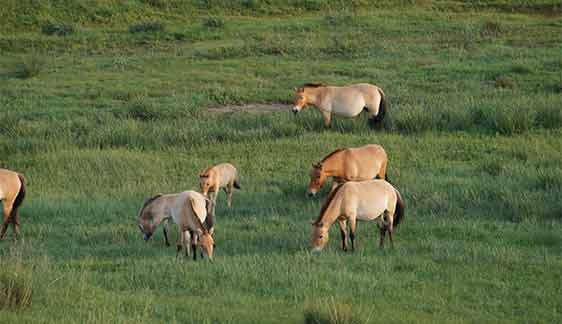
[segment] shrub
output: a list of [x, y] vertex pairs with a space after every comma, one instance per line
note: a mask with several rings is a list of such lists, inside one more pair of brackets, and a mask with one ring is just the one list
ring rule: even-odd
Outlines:
[[129, 32], [132, 33], [156, 33], [163, 32], [165, 31], [165, 27], [163, 23], [155, 21], [150, 21], [152, 22], [145, 22], [129, 26]]
[[498, 20], [492, 20], [494, 21], [489, 21], [485, 22], [481, 28], [481, 32], [480, 32], [482, 36], [495, 37], [499, 36], [502, 32], [503, 28]]
[[203, 26], [211, 28], [222, 28], [225, 26], [225, 22], [224, 21], [221, 17], [215, 16], [208, 16], [203, 22]]
[[159, 111], [154, 106], [145, 103], [141, 101], [137, 101], [128, 108], [126, 112], [126, 117], [134, 119], [141, 121], [150, 121], [158, 119], [161, 115]]
[[16, 73], [17, 77], [24, 79], [31, 78], [37, 76], [42, 70], [46, 64], [45, 59], [40, 54], [33, 53], [25, 58], [22, 63], [21, 63], [16, 66]]
[[540, 168], [542, 169], [537, 169], [536, 188], [542, 190], [552, 191], [556, 190], [558, 191], [562, 190], [562, 170], [559, 168]]
[[74, 28], [72, 25], [63, 23], [52, 23], [50, 22], [42, 26], [41, 31], [42, 33], [47, 35], [66, 36], [74, 33]]
[[538, 108], [536, 116], [537, 124], [545, 128], [557, 128], [562, 127], [562, 107], [555, 105], [546, 105]]

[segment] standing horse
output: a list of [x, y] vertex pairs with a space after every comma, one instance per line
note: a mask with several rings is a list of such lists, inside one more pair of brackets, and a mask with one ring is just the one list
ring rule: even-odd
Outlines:
[[5, 169], [0, 169], [0, 199], [3, 203], [3, 221], [0, 233], [0, 240], [4, 240], [9, 223], [12, 223], [14, 235], [14, 239], [16, 239], [20, 232], [19, 209], [25, 197], [26, 191], [25, 181], [23, 175], [16, 172]]
[[227, 195], [227, 202], [229, 209], [232, 204], [232, 198], [233, 188], [241, 189], [239, 182], [239, 175], [237, 170], [231, 163], [222, 163], [208, 168], [201, 172], [199, 175], [200, 188], [203, 195], [208, 196], [216, 206], [217, 194], [222, 187]]
[[382, 125], [387, 105], [385, 95], [381, 88], [371, 84], [363, 83], [340, 87], [314, 83], [308, 83], [296, 89], [294, 104], [292, 110], [295, 114], [302, 110], [308, 104], [315, 106], [323, 115], [325, 127], [330, 127], [331, 123], [332, 114], [348, 118], [358, 116], [363, 110], [367, 110], [370, 126]]
[[[170, 218], [174, 220], [178, 227], [178, 239], [177, 244], [179, 255], [185, 242], [186, 256], [190, 255], [189, 242], [194, 252], [193, 258], [196, 259], [196, 248], [199, 246], [202, 250], [202, 256], [212, 258], [213, 254], [214, 242], [212, 236], [214, 228], [213, 216], [212, 212], [213, 208], [213, 203], [198, 192], [192, 191], [185, 191], [177, 194], [159, 194], [148, 199], [143, 205], [139, 213], [138, 222], [139, 228], [144, 235], [145, 242], [151, 237], [159, 223]], [[164, 233], [168, 245], [169, 245], [166, 227]]]
[[374, 144], [369, 144], [358, 148], [341, 148], [334, 151], [329, 154], [321, 161], [312, 165], [312, 169], [310, 172], [310, 181], [307, 192], [309, 197], [314, 196], [324, 184], [328, 177], [333, 177], [332, 190], [339, 184], [349, 181], [361, 181], [370, 180], [376, 178], [388, 180], [386, 173], [388, 162], [387, 155], [382, 146]]
[[404, 205], [400, 193], [390, 184], [384, 180], [372, 180], [360, 182], [347, 182], [332, 191], [323, 205], [319, 217], [312, 224], [312, 244], [313, 252], [318, 252], [322, 250], [328, 241], [329, 228], [337, 220], [340, 226], [343, 250], [347, 252], [347, 221], [349, 221], [351, 245], [353, 251], [355, 248], [355, 241], [356, 223], [357, 219], [368, 221], [373, 220], [377, 221], [380, 232], [380, 247], [382, 248], [384, 244], [385, 232], [389, 232], [390, 241], [393, 246], [394, 228], [398, 226], [404, 216]]

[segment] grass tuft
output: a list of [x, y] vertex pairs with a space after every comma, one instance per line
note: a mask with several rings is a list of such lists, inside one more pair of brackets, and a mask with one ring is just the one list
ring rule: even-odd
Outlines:
[[51, 35], [62, 36], [67, 36], [72, 34], [76, 31], [72, 25], [64, 23], [57, 23], [49, 22], [41, 27], [41, 32], [46, 35], [53, 36]]
[[496, 88], [507, 88], [511, 89], [515, 88], [516, 84], [514, 79], [509, 76], [504, 75], [500, 75], [495, 78], [495, 83], [494, 83]]
[[16, 311], [28, 308], [31, 304], [32, 300], [32, 280], [31, 273], [23, 264], [19, 258], [15, 257], [2, 257], [0, 264], [0, 310]]
[[24, 59], [22, 63], [18, 64], [16, 67], [16, 76], [22, 79], [26, 79], [35, 77], [39, 75], [46, 65], [46, 61], [44, 57], [37, 53], [33, 53], [28, 56]]
[[203, 20], [203, 26], [210, 28], [214, 28], [218, 29], [226, 27], [225, 26], [225, 22], [223, 18], [216, 16], [210, 16]]
[[149, 21], [129, 26], [129, 32], [132, 33], [160, 33], [165, 31], [165, 26], [163, 23], [156, 21]]
[[307, 307], [304, 312], [304, 324], [360, 324], [367, 323], [369, 319], [363, 316], [362, 310], [355, 309], [350, 305], [337, 302], [332, 297], [332, 299], [323, 303], [319, 302]]

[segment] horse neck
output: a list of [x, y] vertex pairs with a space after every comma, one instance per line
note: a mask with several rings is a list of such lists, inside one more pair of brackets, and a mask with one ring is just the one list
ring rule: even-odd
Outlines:
[[345, 151], [341, 151], [334, 154], [324, 161], [322, 163], [322, 170], [326, 175], [328, 177], [339, 177], [343, 176], [344, 171], [343, 168], [343, 158], [342, 154]]
[[339, 191], [332, 199], [327, 207], [320, 216], [317, 222], [322, 222], [324, 228], [329, 229], [331, 225], [335, 222], [340, 215], [342, 196]]
[[315, 105], [319, 105], [322, 100], [324, 96], [324, 94], [327, 89], [324, 87], [319, 87], [317, 88], [307, 88], [306, 92], [307, 94], [307, 100], [309, 104]]

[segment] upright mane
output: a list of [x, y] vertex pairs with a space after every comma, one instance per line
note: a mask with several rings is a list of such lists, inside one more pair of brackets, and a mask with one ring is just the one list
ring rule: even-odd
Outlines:
[[324, 162], [331, 157], [337, 153], [338, 153], [346, 149], [344, 148], [339, 148], [330, 153], [326, 156], [324, 157], [320, 163]]
[[210, 170], [215, 166], [210, 166], [212, 167], [209, 167], [202, 171], [199, 175], [199, 177], [205, 177], [209, 176], [209, 174]]
[[316, 88], [328, 86], [326, 84], [320, 83], [305, 83], [298, 88], [298, 92], [304, 91], [305, 88]]
[[323, 204], [321, 208], [319, 216], [315, 222], [314, 223], [314, 224], [318, 224], [322, 219], [323, 216], [325, 212], [329, 206], [333, 199], [339, 191], [343, 186], [343, 184], [339, 184], [329, 195]]
[[140, 211], [139, 215], [142, 215], [143, 212], [146, 207], [155, 200], [164, 195], [160, 193], [159, 193], [147, 199], [144, 203]]

